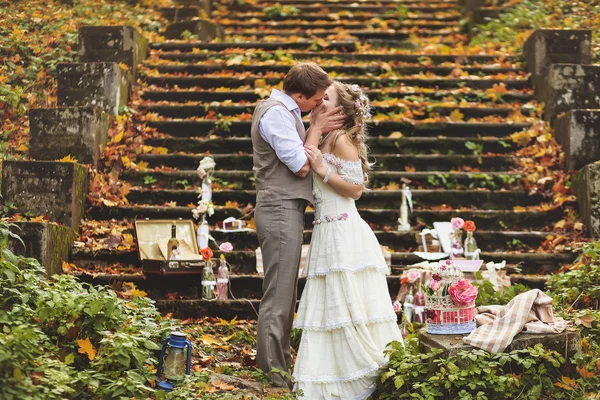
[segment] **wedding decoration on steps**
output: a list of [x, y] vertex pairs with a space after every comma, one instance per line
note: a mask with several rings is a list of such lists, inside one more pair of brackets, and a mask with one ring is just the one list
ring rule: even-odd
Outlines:
[[402, 192], [402, 197], [400, 209], [400, 217], [398, 220], [399, 225], [398, 226], [398, 231], [405, 232], [410, 231], [410, 226], [408, 214], [408, 208], [412, 212], [413, 208], [412, 197], [412, 193], [407, 185], [403, 183]]
[[460, 270], [451, 260], [447, 260], [436, 269], [425, 287], [425, 298], [426, 332], [434, 334], [460, 334], [469, 333], [476, 328], [475, 319], [475, 301], [478, 291], [463, 275]]

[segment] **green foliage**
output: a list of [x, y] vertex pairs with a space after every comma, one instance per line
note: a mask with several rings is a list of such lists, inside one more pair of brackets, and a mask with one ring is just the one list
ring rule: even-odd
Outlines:
[[215, 123], [215, 128], [218, 130], [225, 132], [230, 132], [232, 124], [232, 120], [223, 119], [223, 115], [219, 113], [217, 116], [219, 118]]
[[483, 147], [484, 147], [483, 143], [478, 143], [470, 141], [467, 141], [465, 144], [466, 147], [473, 152], [474, 155], [480, 155], [483, 151]]
[[157, 180], [154, 176], [150, 175], [145, 175], [144, 178], [144, 185], [151, 185], [157, 182]]
[[300, 14], [300, 9], [294, 6], [282, 5], [277, 4], [272, 6], [264, 7], [262, 11], [270, 18], [284, 18], [288, 16], [296, 16]]
[[555, 299], [559, 304], [565, 305], [569, 305], [577, 300], [576, 306], [593, 306], [598, 307], [598, 300], [600, 297], [600, 242], [586, 243], [582, 248], [580, 254], [573, 265], [567, 270], [551, 276], [546, 283], [547, 288], [554, 293]]
[[[113, 290], [103, 287], [96, 288], [80, 282], [76, 277], [66, 275], [47, 278], [44, 269], [36, 260], [15, 255], [6, 248], [10, 225], [2, 222], [0, 226], [0, 364], [0, 398], [8, 400], [35, 399], [89, 399], [144, 398], [154, 390], [150, 386], [158, 345], [172, 328], [170, 321], [163, 321], [151, 300], [139, 297], [128, 300], [120, 299]], [[80, 341], [89, 341], [89, 346], [82, 345]]]
[[476, 274], [478, 281], [473, 282], [473, 285], [478, 288], [478, 295], [476, 301], [476, 306], [489, 305], [504, 305], [511, 301], [516, 296], [519, 294], [531, 289], [521, 284], [513, 284], [509, 287], [505, 287], [502, 292], [495, 290], [492, 284], [489, 280], [484, 280], [481, 275], [481, 271]]
[[435, 349], [426, 353], [419, 352], [417, 340], [408, 339], [404, 348], [399, 342], [393, 342], [388, 352], [390, 359], [389, 365], [380, 377], [378, 384], [378, 399], [401, 399], [408, 398], [433, 399], [538, 399], [551, 394], [557, 399], [569, 397], [560, 393], [561, 389], [553, 384], [561, 379], [561, 367], [566, 360], [556, 352], [544, 349], [541, 344], [529, 349], [494, 354], [481, 350], [465, 351], [447, 358], [441, 356], [442, 350]]

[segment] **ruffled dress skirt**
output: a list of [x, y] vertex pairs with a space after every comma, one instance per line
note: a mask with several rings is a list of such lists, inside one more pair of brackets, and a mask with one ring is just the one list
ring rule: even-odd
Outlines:
[[345, 218], [336, 218], [332, 221], [320, 223], [314, 226], [312, 240], [304, 273], [307, 279], [293, 327], [303, 330], [293, 375], [296, 381], [295, 390], [302, 390], [303, 399], [314, 400], [331, 399], [360, 400], [368, 398], [375, 389], [376, 381], [381, 369], [388, 363], [383, 351], [390, 342], [402, 340], [388, 290], [386, 275], [389, 271], [379, 244], [372, 230], [354, 208]]

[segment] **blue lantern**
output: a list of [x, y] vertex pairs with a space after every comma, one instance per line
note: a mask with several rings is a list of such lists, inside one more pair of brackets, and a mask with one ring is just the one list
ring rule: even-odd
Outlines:
[[[174, 331], [165, 339], [163, 343], [157, 371], [159, 382], [157, 387], [165, 391], [172, 391], [175, 384], [185, 379], [185, 375], [190, 375], [191, 369], [191, 365], [192, 343], [186, 339], [186, 334], [181, 332]], [[162, 380], [164, 374], [166, 380]]]

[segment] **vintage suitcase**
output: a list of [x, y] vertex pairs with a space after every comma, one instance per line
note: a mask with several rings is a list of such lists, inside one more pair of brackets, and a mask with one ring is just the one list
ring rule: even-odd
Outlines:
[[[169, 275], [182, 274], [201, 274], [205, 264], [198, 250], [193, 222], [190, 220], [155, 220], [145, 219], [135, 221], [135, 227], [138, 252], [138, 256], [141, 262], [144, 273], [149, 274]], [[180, 253], [177, 260], [170, 260], [166, 258], [167, 248], [167, 244], [171, 236], [171, 227], [174, 222], [176, 225], [176, 236], [180, 244]]]

